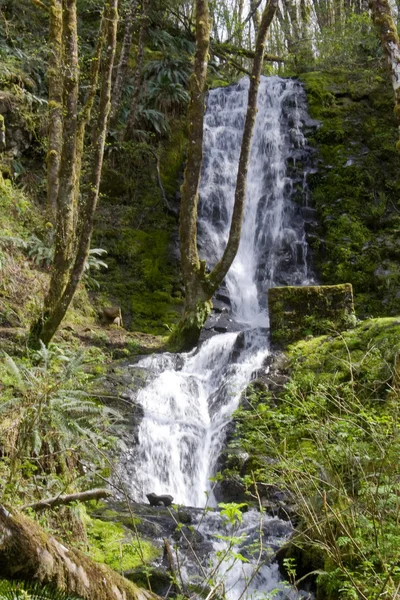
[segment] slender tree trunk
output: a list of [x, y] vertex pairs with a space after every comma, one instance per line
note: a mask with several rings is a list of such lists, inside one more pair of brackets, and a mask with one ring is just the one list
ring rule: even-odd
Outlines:
[[241, 148], [236, 184], [234, 208], [228, 242], [222, 257], [208, 277], [214, 291], [219, 287], [227, 273], [237, 253], [239, 247], [244, 211], [246, 192], [246, 185], [252, 138], [257, 112], [257, 98], [261, 72], [263, 63], [267, 33], [277, 8], [278, 0], [270, 0], [263, 12], [258, 34], [248, 96], [248, 103]]
[[138, 0], [131, 0], [128, 13], [126, 17], [126, 23], [122, 47], [113, 90], [110, 120], [113, 124], [117, 118], [122, 96], [123, 88], [125, 84], [128, 67], [128, 62], [132, 44], [133, 32], [137, 8], [138, 4]]
[[258, 0], [251, 0], [250, 4], [250, 8], [252, 12], [252, 20], [254, 28], [255, 34], [255, 38], [257, 39], [259, 31], [260, 25], [260, 15], [258, 11], [258, 7], [260, 3]]
[[108, 24], [106, 45], [107, 49], [102, 76], [102, 84], [101, 88], [97, 122], [94, 132], [92, 145], [90, 151], [92, 158], [91, 176], [85, 201], [80, 209], [78, 229], [80, 233], [77, 243], [76, 255], [64, 290], [50, 314], [43, 324], [40, 338], [46, 346], [54, 335], [63, 319], [81, 280], [89, 251], [94, 222], [94, 217], [98, 202], [100, 182], [104, 153], [105, 140], [111, 104], [112, 71], [115, 57], [117, 26], [117, 10], [118, 0], [109, 0], [104, 18]]
[[77, 595], [86, 600], [159, 600], [159, 597], [147, 590], [140, 588], [103, 564], [98, 564], [81, 552], [75, 549], [66, 547], [51, 536], [34, 521], [18, 513], [12, 514], [0, 505], [0, 577], [12, 579], [16, 577], [31, 582], [37, 582], [55, 587], [72, 595]]
[[387, 58], [391, 72], [392, 82], [395, 97], [394, 112], [398, 124], [399, 138], [396, 147], [400, 153], [400, 41], [396, 26], [388, 0], [370, 0], [369, 4], [372, 14], [372, 18], [377, 30], [382, 46]]
[[[31, 326], [30, 341], [32, 346], [37, 347], [40, 339], [46, 346], [54, 335], [64, 317], [83, 274], [85, 264], [89, 251], [95, 210], [97, 205], [105, 142], [110, 106], [112, 75], [115, 54], [117, 23], [118, 19], [117, 8], [118, 0], [107, 0], [96, 53], [92, 64], [91, 85], [86, 102], [78, 118], [78, 60], [75, 0], [64, 0], [64, 30], [67, 30], [63, 44], [67, 62], [70, 67], [67, 71], [64, 81], [64, 139], [60, 168], [57, 215], [56, 245], [49, 290], [44, 302], [43, 315]], [[92, 164], [88, 188], [83, 201], [78, 205], [82, 157], [86, 127], [89, 121], [97, 89], [103, 36], [105, 37], [107, 51], [105, 52], [97, 122], [92, 138], [90, 153]]]
[[59, 188], [59, 171], [62, 146], [63, 122], [63, 87], [62, 64], [63, 17], [62, 14], [62, 0], [52, 0], [50, 7], [50, 33], [49, 82], [49, 122], [47, 168], [47, 197], [49, 210], [54, 223], [56, 222], [58, 190]]
[[143, 79], [143, 68], [145, 43], [147, 36], [149, 21], [148, 15], [150, 4], [150, 0], [142, 0], [142, 9], [141, 20], [138, 44], [137, 60], [133, 88], [133, 92], [130, 109], [124, 135], [124, 139], [127, 140], [132, 137], [135, 127], [139, 102], [142, 89]]
[[[76, 0], [63, 0], [63, 61], [64, 71], [63, 94], [63, 140], [59, 171], [59, 178], [57, 200], [57, 216], [56, 225], [54, 259], [48, 294], [45, 300], [45, 310], [52, 310], [58, 298], [63, 294], [68, 278], [69, 270], [72, 259], [74, 232], [73, 200], [75, 193], [75, 170], [77, 146], [78, 104], [79, 80], [78, 45], [76, 4]], [[56, 80], [59, 77], [55, 73]]]
[[239, 246], [244, 209], [246, 190], [246, 184], [252, 136], [257, 112], [257, 97], [261, 71], [264, 58], [266, 36], [277, 7], [278, 0], [270, 0], [264, 10], [257, 38], [248, 98], [248, 103], [237, 176], [234, 207], [229, 237], [223, 256], [211, 273], [207, 275], [205, 261], [200, 261], [197, 248], [197, 218], [198, 192], [202, 162], [203, 120], [204, 116], [208, 51], [210, 34], [208, 4], [208, 0], [196, 0], [196, 51], [194, 68], [190, 85], [191, 99], [189, 111], [189, 138], [187, 164], [182, 192], [180, 224], [180, 240], [182, 272], [185, 285], [185, 304], [183, 317], [170, 339], [171, 346], [183, 350], [191, 349], [197, 342], [202, 328], [212, 306], [211, 300], [214, 293], [221, 284], [235, 257]]

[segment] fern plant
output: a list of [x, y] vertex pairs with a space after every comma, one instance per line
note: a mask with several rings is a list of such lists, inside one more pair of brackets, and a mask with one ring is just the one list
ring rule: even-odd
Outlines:
[[119, 413], [94, 399], [84, 390], [88, 377], [83, 371], [82, 354], [68, 354], [56, 346], [45, 347], [42, 343], [40, 350], [33, 355], [34, 365], [17, 364], [8, 354], [4, 357], [5, 374], [2, 378], [8, 389], [0, 405], [0, 446], [8, 464], [8, 481], [10, 489], [28, 483], [34, 473], [37, 481], [44, 480], [47, 488], [50, 480], [56, 485], [65, 485], [74, 480], [76, 463], [87, 460], [101, 468], [104, 466], [103, 454], [113, 442], [116, 423], [121, 420]]
[[39, 583], [35, 583], [22, 581], [16, 581], [0, 580], [0, 600], [79, 600], [80, 597], [68, 593], [49, 586], [44, 586]]

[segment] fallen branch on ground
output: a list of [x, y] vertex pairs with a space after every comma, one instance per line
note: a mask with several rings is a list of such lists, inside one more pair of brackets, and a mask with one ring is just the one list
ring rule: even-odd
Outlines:
[[105, 489], [95, 489], [73, 494], [61, 495], [41, 500], [37, 502], [23, 506], [21, 510], [25, 510], [29, 508], [35, 511], [45, 510], [60, 505], [67, 505], [77, 501], [80, 502], [86, 502], [92, 500], [96, 500], [112, 496], [112, 491]]

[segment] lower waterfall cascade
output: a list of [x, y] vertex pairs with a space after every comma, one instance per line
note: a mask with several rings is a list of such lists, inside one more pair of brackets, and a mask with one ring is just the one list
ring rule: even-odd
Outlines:
[[[121, 460], [121, 472], [132, 497], [139, 502], [146, 502], [147, 493], [170, 494], [178, 504], [195, 507], [216, 506], [210, 483], [226, 438], [227, 429], [244, 389], [262, 366], [269, 353], [267, 301], [268, 288], [279, 285], [306, 285], [314, 282], [307, 248], [303, 207], [307, 205], [306, 171], [311, 168], [312, 149], [308, 148], [305, 133], [316, 124], [308, 116], [305, 92], [299, 81], [274, 77], [261, 77], [258, 98], [258, 110], [251, 151], [245, 213], [239, 251], [222, 288], [216, 296], [215, 309], [206, 326], [208, 338], [190, 353], [175, 354], [167, 353], [145, 357], [130, 367], [131, 375], [145, 381], [132, 399], [143, 408], [143, 417], [139, 426], [137, 445], [125, 452]], [[233, 206], [236, 177], [247, 104], [249, 80], [245, 78], [236, 84], [209, 92], [204, 123], [203, 159], [199, 206], [199, 249], [208, 266], [213, 267], [222, 254], [228, 238]], [[278, 585], [279, 577], [276, 564], [261, 567], [248, 590], [248, 596], [256, 590], [270, 592]], [[242, 598], [243, 564], [239, 573], [230, 567], [228, 578], [237, 577], [237, 583], [225, 587], [229, 600]], [[201, 526], [203, 533], [212, 537], [210, 523], [215, 524], [219, 513], [212, 511]], [[243, 518], [243, 527], [259, 526], [253, 510]], [[277, 594], [274, 598], [299, 596]], [[214, 540], [215, 549], [222, 542]], [[265, 522], [273, 518], [264, 516]]]

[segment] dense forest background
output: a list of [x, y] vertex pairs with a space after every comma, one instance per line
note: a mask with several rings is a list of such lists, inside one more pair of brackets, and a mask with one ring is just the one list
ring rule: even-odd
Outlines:
[[[148, 573], [161, 551], [135, 527], [141, 519], [125, 509], [124, 518], [115, 513], [99, 518], [94, 501], [37, 510], [35, 502], [108, 486], [125, 421], [134, 418], [120, 399], [119, 360], [164, 349], [182, 315], [185, 293], [180, 267], [178, 220], [188, 141], [191, 82], [196, 45], [196, 3], [176, 0], [120, 0], [118, 23], [115, 16], [116, 3], [97, 0], [0, 0], [0, 337], [3, 356], [0, 366], [0, 470], [3, 531], [12, 531], [16, 544], [8, 546], [0, 535], [0, 575], [8, 580], [39, 580], [85, 598], [113, 598], [112, 590], [87, 590], [80, 580], [71, 578], [59, 558], [54, 570], [31, 559], [40, 545], [55, 558], [54, 536], [72, 548], [75, 563], [83, 565], [91, 581], [102, 577], [92, 561], [108, 565], [105, 577], [129, 598], [143, 594], [117, 575], [144, 566], [140, 582], [149, 587]], [[283, 381], [272, 390], [259, 381], [248, 392], [254, 411], [240, 409], [224, 469], [226, 481], [236, 478], [254, 495], [254, 482], [282, 487], [293, 501], [298, 533], [281, 562], [291, 583], [310, 572], [318, 599], [396, 598], [399, 590], [399, 442], [398, 435], [400, 272], [400, 190], [398, 140], [399, 111], [395, 73], [399, 63], [397, 27], [400, 5], [376, 1], [282, 0], [278, 5], [267, 36], [262, 74], [297, 78], [306, 86], [310, 115], [319, 125], [310, 129], [309, 142], [315, 149], [314, 167], [307, 179], [307, 240], [320, 284], [353, 283], [356, 314], [363, 321], [351, 332], [307, 339], [286, 350], [285, 366], [277, 368]], [[209, 1], [211, 24], [207, 88], [227, 86], [250, 74], [264, 2], [237, 0]], [[67, 312], [50, 346], [32, 342], [32, 334], [45, 313], [52, 283], [67, 275], [72, 259], [80, 270]], [[64, 121], [65, 136], [76, 112], [81, 134], [62, 170], [72, 189], [62, 222], [53, 191], [60, 183], [49, 178], [57, 151], [57, 120]], [[69, 41], [58, 38], [56, 12], [62, 5]], [[322, 324], [307, 323], [303, 336], [328, 333]], [[241, 450], [254, 454], [245, 467], [234, 458]], [[77, 37], [65, 19], [77, 9]], [[68, 174], [72, 160], [81, 177]], [[106, 116], [107, 93], [112, 106], [108, 123]], [[10, 525], [7, 510], [18, 515]], [[62, 251], [60, 231], [68, 242]], [[109, 62], [114, 42], [115, 62]], [[110, 318], [106, 308], [117, 308]], [[305, 189], [298, 189], [300, 203]]]

